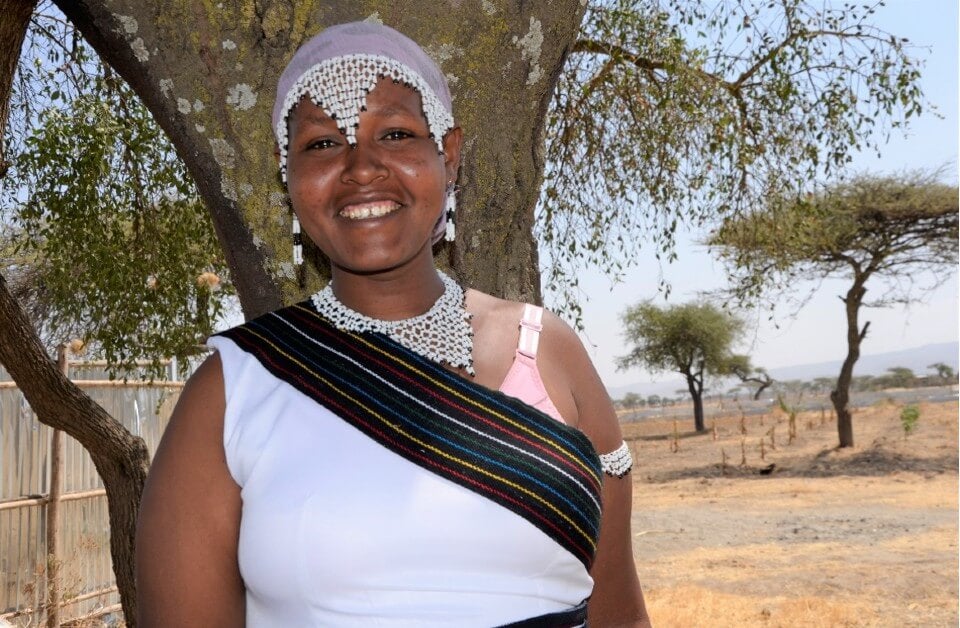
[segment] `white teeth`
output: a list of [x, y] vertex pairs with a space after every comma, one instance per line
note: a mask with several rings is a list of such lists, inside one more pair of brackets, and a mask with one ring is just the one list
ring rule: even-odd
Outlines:
[[377, 202], [370, 203], [351, 205], [341, 210], [340, 215], [346, 218], [356, 220], [380, 217], [386, 215], [399, 208], [399, 204], [392, 202]]

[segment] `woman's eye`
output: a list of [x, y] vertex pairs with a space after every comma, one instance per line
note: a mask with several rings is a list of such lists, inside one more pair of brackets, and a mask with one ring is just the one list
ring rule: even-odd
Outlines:
[[331, 148], [336, 145], [332, 140], [324, 138], [310, 142], [307, 147], [309, 149], [324, 149]]
[[411, 133], [401, 130], [391, 130], [384, 135], [384, 139], [393, 140], [395, 141], [413, 137]]

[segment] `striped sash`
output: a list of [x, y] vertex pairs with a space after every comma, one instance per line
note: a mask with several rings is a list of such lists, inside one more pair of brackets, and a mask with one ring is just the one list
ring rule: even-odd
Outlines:
[[232, 340], [276, 376], [330, 410], [375, 441], [409, 461], [496, 502], [532, 523], [579, 559], [588, 569], [593, 561], [599, 529], [601, 473], [598, 455], [585, 435], [518, 400], [476, 384], [411, 351], [377, 332], [357, 334], [339, 331], [317, 313], [307, 300], [219, 334]]

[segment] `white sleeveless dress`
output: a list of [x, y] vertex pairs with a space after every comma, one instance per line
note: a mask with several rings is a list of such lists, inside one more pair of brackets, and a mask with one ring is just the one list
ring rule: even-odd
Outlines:
[[228, 338], [213, 337], [208, 342], [219, 351], [223, 367], [226, 401], [224, 445], [229, 471], [242, 490], [242, 517], [238, 552], [240, 568], [246, 587], [247, 626], [344, 626], [491, 627], [571, 608], [589, 596], [594, 584], [583, 563], [533, 524], [489, 500], [391, 452], [273, 374]]

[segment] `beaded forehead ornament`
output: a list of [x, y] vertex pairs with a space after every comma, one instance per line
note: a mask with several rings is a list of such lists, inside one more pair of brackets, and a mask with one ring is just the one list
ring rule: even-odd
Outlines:
[[312, 101], [336, 122], [349, 143], [355, 147], [359, 115], [365, 106], [367, 94], [374, 88], [379, 78], [386, 77], [401, 82], [414, 89], [420, 94], [424, 114], [432, 137], [442, 153], [444, 134], [454, 126], [451, 97], [445, 78], [437, 66], [415, 42], [391, 28], [376, 23], [356, 22], [327, 28], [300, 47], [280, 77], [272, 118], [272, 122], [280, 153], [280, 170], [285, 183], [288, 146], [288, 116], [303, 96], [308, 95]]

